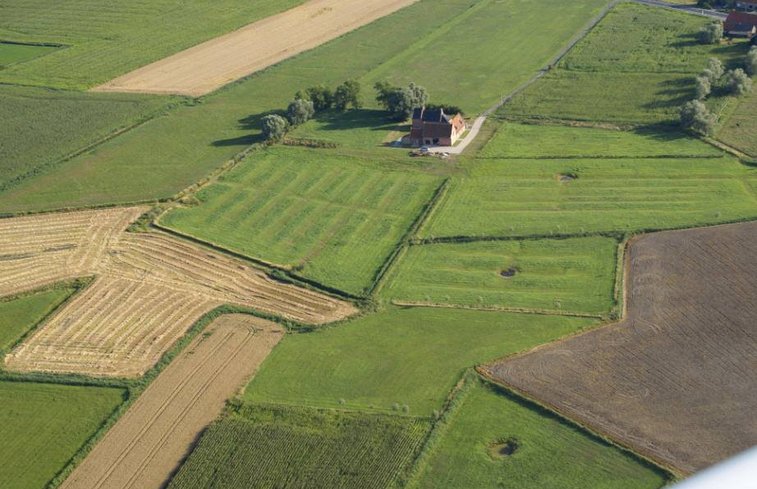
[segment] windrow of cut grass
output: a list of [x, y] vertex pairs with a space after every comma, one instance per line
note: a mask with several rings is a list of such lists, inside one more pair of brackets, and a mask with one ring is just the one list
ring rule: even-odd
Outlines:
[[431, 424], [426, 420], [418, 418], [309, 409], [270, 405], [247, 405], [242, 406], [229, 416], [218, 421], [208, 429], [193, 452], [169, 485], [170, 489], [250, 488], [277, 487], [317, 489], [346, 488], [382, 489], [390, 486], [407, 467], [420, 447]]
[[757, 198], [754, 192], [757, 170], [739, 163], [734, 157], [701, 158], [525, 160], [474, 160], [468, 163], [466, 176], [454, 177], [445, 197], [420, 231], [421, 237], [466, 236], [488, 237], [495, 236], [552, 236], [569, 234], [637, 232], [712, 224], [757, 218]]
[[569, 423], [546, 410], [511, 395], [494, 386], [478, 383], [466, 395], [448, 421], [445, 434], [430, 455], [430, 459], [415, 483], [408, 485], [410, 489], [503, 488], [540, 489], [545, 487], [608, 489], [654, 489], [664, 486], [669, 480], [668, 474]]
[[441, 182], [439, 177], [425, 174], [405, 165], [346, 157], [332, 150], [313, 151], [300, 148], [276, 147], [248, 159], [197, 194], [198, 206], [174, 209], [160, 220], [164, 225], [243, 254], [290, 268], [300, 275], [357, 295], [368, 291], [377, 272]]
[[[639, 124], [671, 124], [677, 122], [679, 106], [694, 97], [694, 76], [705, 68], [708, 57], [717, 57], [730, 67], [740, 66], [749, 44], [741, 41], [716, 45], [704, 45], [697, 42], [696, 34], [709, 20], [704, 18], [674, 11], [629, 3], [620, 3], [546, 76], [517, 96], [498, 112], [503, 117], [528, 117]], [[713, 97], [709, 103], [718, 111], [725, 101], [722, 97]]]
[[559, 240], [518, 240], [459, 243], [441, 243], [410, 247], [383, 291], [387, 297], [405, 303], [483, 308], [498, 308], [549, 311], [556, 313], [606, 314], [614, 303], [613, 293], [616, 255], [618, 243], [614, 238], [590, 237]]
[[245, 391], [244, 398], [250, 401], [389, 412], [406, 409], [411, 415], [428, 416], [443, 406], [446, 397], [465, 369], [501, 356], [527, 349], [597, 324], [593, 319], [434, 308], [399, 308], [390, 306], [381, 312], [353, 320], [339, 327], [322, 329], [312, 333], [288, 335], [269, 356]]
[[304, 0], [220, 0], [210, 3], [199, 0], [137, 0], [124, 3], [101, 0], [76, 0], [52, 3], [41, 0], [8, 0], [3, 3], [3, 14], [0, 18], [0, 38], [15, 41], [57, 43], [66, 47], [55, 52], [0, 71], [0, 82], [74, 89], [87, 88], [143, 65], [258, 20], [300, 4]]
[[0, 381], [0, 423], [2, 427], [2, 442], [0, 446], [0, 458], [3, 462], [3, 467], [0, 471], [0, 487], [7, 489], [42, 489], [56, 475], [124, 400], [125, 390], [117, 388], [96, 387]]
[[7, 300], [0, 300], [0, 357], [13, 346], [69, 297], [75, 292], [75, 288], [61, 287], [42, 291], [28, 295], [24, 295]]
[[[251, 144], [260, 141], [258, 126], [263, 115], [284, 108], [298, 90], [320, 83], [332, 87], [351, 77], [363, 82], [363, 100], [373, 106], [372, 81], [392, 77], [422, 80], [436, 101], [462, 105], [471, 115], [495, 103], [500, 97], [528, 79], [539, 63], [545, 63], [556, 47], [565, 44], [574, 31], [604, 4], [604, 0], [586, 0], [568, 4], [554, 0], [534, 4], [525, 0], [483, 1], [472, 6], [469, 0], [424, 0], [322, 46], [268, 69], [205, 98], [199, 104], [179, 108], [99, 147], [93, 152], [66, 162], [48, 173], [0, 195], [0, 211], [13, 212], [133, 202], [167, 198], [198, 181]], [[471, 56], [465, 50], [474, 37], [476, 45], [487, 45], [493, 54]], [[510, 14], [515, 16], [504, 30], [492, 24], [490, 17], [498, 19]], [[538, 46], [539, 56], [521, 56], [527, 44]], [[545, 18], [561, 19], [550, 29], [541, 29]], [[421, 51], [426, 61], [415, 66], [412, 61]], [[476, 35], [467, 39], [454, 35], [459, 30]], [[514, 57], [511, 64], [500, 60], [503, 56]], [[519, 41], [513, 44], [513, 34]]]

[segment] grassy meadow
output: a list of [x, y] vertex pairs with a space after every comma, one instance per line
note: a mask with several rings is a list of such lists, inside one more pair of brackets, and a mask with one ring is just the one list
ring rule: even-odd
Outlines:
[[383, 291], [384, 295], [402, 302], [449, 305], [477, 308], [505, 308], [591, 314], [604, 314], [612, 307], [617, 243], [615, 239], [599, 237], [558, 240], [519, 240], [432, 244], [409, 247]]
[[757, 89], [753, 89], [752, 93], [734, 101], [737, 105], [734, 111], [725, 121], [723, 125], [717, 133], [717, 138], [727, 144], [757, 159]]
[[8, 43], [0, 41], [0, 70], [5, 69], [12, 65], [30, 60], [50, 53], [59, 48], [52, 46]]
[[42, 321], [76, 290], [72, 288], [56, 288], [6, 300], [0, 300], [0, 357], [11, 348], [29, 331]]
[[3, 467], [0, 471], [0, 487], [7, 489], [43, 489], [124, 400], [125, 390], [113, 388], [74, 386], [0, 381], [0, 424], [3, 428], [0, 446], [0, 458], [3, 462]]
[[300, 4], [304, 0], [217, 0], [212, 3], [196, 0], [136, 0], [125, 3], [102, 0], [74, 0], [52, 3], [42, 0], [5, 0], [0, 18], [0, 39], [22, 42], [41, 42], [62, 44], [66, 47], [49, 54], [0, 71], [0, 83], [9, 83], [75, 89], [88, 88], [119, 75], [250, 23]]
[[408, 466], [422, 443], [430, 424], [425, 420], [408, 417], [330, 411], [269, 405], [244, 405], [235, 413], [214, 423], [205, 433], [196, 448], [169, 485], [169, 489], [252, 488], [301, 488], [314, 489], [349, 488], [382, 489], [390, 486]]
[[[504, 393], [496, 387], [477, 383], [465, 396], [450, 418], [445, 433], [432, 452], [425, 468], [410, 489], [453, 489], [465, 487], [481, 489], [533, 489], [552, 488], [633, 489], [656, 489], [666, 484], [669, 478], [663, 471], [655, 469], [613, 446], [564, 421], [548, 411]], [[509, 455], [498, 452], [508, 441], [518, 447]]]
[[290, 267], [299, 274], [355, 294], [362, 294], [369, 289], [377, 272], [441, 182], [439, 177], [424, 174], [413, 169], [374, 160], [363, 161], [343, 156], [332, 150], [309, 151], [301, 148], [277, 147], [260, 154], [255, 154], [197, 194], [200, 205], [172, 210], [160, 220], [162, 224], [244, 254], [270, 262]]
[[245, 391], [244, 398], [252, 401], [389, 412], [406, 405], [410, 415], [429, 416], [435, 410], [441, 408], [447, 395], [466, 368], [541, 344], [594, 325], [596, 321], [591, 319], [432, 308], [402, 308], [390, 307], [382, 312], [356, 319], [346, 324], [305, 334], [288, 335], [271, 353]]
[[[709, 57], [717, 57], [728, 66], [736, 66], [747, 50], [747, 43], [739, 41], [732, 44], [712, 45], [700, 45], [695, 38], [697, 33], [709, 20], [693, 15], [629, 3], [620, 3], [551, 71], [542, 79], [508, 103], [498, 112], [505, 117], [529, 117], [642, 124], [677, 123], [679, 106], [694, 97], [694, 76], [703, 70]], [[715, 98], [710, 101], [716, 108], [724, 102]]]

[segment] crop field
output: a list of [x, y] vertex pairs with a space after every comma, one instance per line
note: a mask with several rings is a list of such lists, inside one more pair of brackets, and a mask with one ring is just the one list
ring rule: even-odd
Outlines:
[[376, 273], [441, 182], [439, 177], [424, 174], [411, 168], [345, 157], [328, 150], [314, 152], [298, 148], [277, 148], [250, 158], [198, 193], [199, 206], [175, 209], [160, 220], [162, 224], [244, 254], [289, 267], [304, 276], [359, 295], [370, 287]]
[[44, 56], [0, 71], [0, 82], [77, 89], [87, 88], [138, 67], [250, 23], [300, 4], [304, 0], [220, 0], [212, 4], [198, 0], [138, 0], [125, 4], [109, 2], [105, 0], [76, 0], [51, 4], [43, 0], [8, 0], [3, 3], [3, 15], [0, 19], [0, 38], [23, 42], [36, 42], [59, 43], [66, 47]]
[[757, 217], [757, 197], [752, 186], [757, 176], [757, 169], [743, 165], [731, 157], [701, 159], [693, 158], [622, 159], [476, 160], [468, 164], [468, 176], [454, 178], [446, 196], [421, 230], [423, 237], [456, 236], [545, 236], [574, 233], [653, 230], [710, 224]]
[[17, 63], [21, 63], [49, 53], [59, 48], [53, 46], [9, 43], [0, 41], [0, 71], [8, 67]]
[[397, 267], [397, 271], [386, 287], [383, 294], [402, 303], [433, 305], [449, 305], [476, 308], [500, 308], [595, 314], [607, 313], [613, 304], [613, 290], [615, 270], [615, 256], [618, 244], [615, 239], [599, 237], [559, 240], [521, 240], [434, 244], [410, 247]]
[[0, 449], [0, 459], [4, 462], [0, 471], [0, 487], [7, 489], [41, 489], [67, 464], [70, 459], [124, 400], [125, 391], [117, 388], [89, 387], [0, 381], [0, 423], [3, 427]]
[[680, 132], [670, 131], [663, 132], [641, 129], [626, 131], [588, 127], [576, 127], [557, 125], [518, 124], [505, 122], [497, 128], [496, 133], [475, 157], [500, 159], [509, 158], [561, 159], [587, 157], [608, 158], [719, 157], [724, 155], [719, 149]]
[[757, 158], [757, 137], [754, 136], [757, 129], [757, 89], [749, 95], [743, 97], [738, 100], [736, 109], [724, 123], [717, 133], [717, 138], [725, 143], [730, 145], [753, 157]]
[[260, 363], [283, 336], [284, 329], [275, 323], [251, 316], [236, 314], [222, 316], [214, 321], [156, 378], [139, 398], [108, 432], [86, 459], [61, 485], [61, 489], [114, 489], [162, 487], [190, 449], [198, 436], [223, 410], [226, 400], [232, 397], [254, 372]]
[[0, 220], [0, 257], [0, 295], [14, 294], [66, 279], [97, 275], [93, 283], [53, 315], [43, 326], [5, 357], [5, 364], [12, 370], [63, 372], [113, 376], [137, 376], [145, 372], [202, 315], [223, 304], [236, 304], [305, 323], [320, 324], [341, 319], [357, 312], [354, 306], [316, 292], [278, 282], [243, 262], [204, 249], [161, 233], [122, 233], [126, 225], [142, 213], [144, 207], [30, 216]]
[[451, 418], [445, 435], [435, 448], [427, 465], [416, 483], [408, 486], [413, 489], [501, 488], [524, 489], [557, 488], [628, 489], [657, 489], [667, 482], [666, 474], [607, 443], [564, 421], [548, 411], [506, 394], [496, 387], [479, 383], [468, 392]]
[[72, 288], [61, 287], [8, 299], [0, 299], [0, 356], [19, 341], [26, 334], [37, 325], [76, 291]]
[[686, 475], [753, 446], [757, 432], [752, 413], [757, 394], [753, 371], [757, 341], [753, 334], [757, 316], [754, 292], [757, 288], [757, 271], [755, 267], [757, 222], [652, 234], [634, 239], [627, 252], [626, 293], [627, 314], [622, 322], [579, 335], [488, 366], [492, 378], [529, 395], [588, 426]]
[[[531, 117], [646, 124], [671, 123], [677, 119], [679, 106], [694, 97], [694, 76], [704, 68], [709, 57], [717, 57], [729, 66], [746, 53], [749, 44], [740, 41], [720, 46], [698, 44], [695, 35], [709, 21], [702, 17], [629, 3], [621, 3], [544, 78], [516, 97], [499, 111], [505, 117]], [[713, 104], [721, 104], [722, 100], [713, 99]]]
[[201, 439], [199, 444], [168, 487], [172, 489], [225, 487], [229, 489], [257, 487], [318, 488], [388, 488], [412, 460], [420, 446], [429, 427], [428, 421], [410, 417], [363, 414], [266, 405], [245, 405], [239, 411], [211, 426]]
[[406, 407], [411, 415], [428, 416], [441, 407], [445, 398], [465, 369], [503, 355], [521, 351], [598, 324], [592, 319], [433, 308], [402, 308], [388, 307], [386, 311], [356, 319], [337, 328], [330, 328], [311, 333], [287, 336], [270, 355], [245, 392], [245, 398], [253, 401], [390, 412]]
[[94, 94], [58, 91], [28, 87], [0, 86], [0, 116], [5, 128], [0, 134], [0, 192], [14, 182], [37, 173], [44, 167], [119, 130], [155, 113], [166, 103], [167, 99], [155, 96]]

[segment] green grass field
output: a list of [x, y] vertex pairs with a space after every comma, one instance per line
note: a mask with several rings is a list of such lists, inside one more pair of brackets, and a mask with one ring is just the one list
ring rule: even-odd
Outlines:
[[305, 488], [309, 489], [354, 488], [376, 489], [389, 487], [412, 460], [424, 439], [429, 423], [424, 420], [407, 417], [338, 412], [268, 405], [245, 405], [240, 411], [213, 424], [202, 437], [199, 444], [170, 484], [169, 489], [253, 488]]
[[[606, 313], [612, 307], [617, 241], [610, 238], [593, 237], [561, 240], [519, 240], [464, 243], [434, 244], [410, 247], [396, 267], [396, 271], [383, 290], [384, 295], [403, 302], [450, 305], [478, 308], [508, 308], [592, 314]], [[503, 274], [515, 273], [511, 278]]]
[[0, 118], [5, 126], [0, 135], [0, 190], [27, 177], [33, 176], [52, 163], [105, 137], [121, 128], [126, 127], [157, 113], [171, 98], [141, 95], [80, 93], [27, 87], [0, 86]]
[[[468, 165], [468, 176], [455, 178], [447, 194], [419, 233], [425, 237], [458, 236], [544, 236], [593, 232], [636, 231], [689, 227], [757, 217], [757, 198], [753, 187], [757, 174], [757, 169], [743, 165], [731, 157], [702, 159], [697, 158], [528, 160], [473, 160]], [[571, 181], [561, 181], [561, 175], [578, 177]]]
[[110, 2], [106, 0], [75, 0], [51, 3], [43, 0], [8, 0], [3, 2], [3, 14], [0, 18], [0, 39], [28, 42], [49, 42], [62, 44], [66, 47], [43, 57], [0, 71], [0, 82], [77, 89], [86, 88], [247, 24], [302, 3], [302, 0], [220, 0], [210, 3], [197, 0], [137, 0], [126, 3]]
[[[505, 394], [497, 388], [479, 384], [473, 387], [451, 418], [448, 430], [434, 450], [418, 482], [409, 486], [413, 489], [454, 489], [458, 488], [499, 489], [589, 488], [594, 489], [650, 489], [662, 487], [668, 480], [665, 473], [650, 466], [540, 408]], [[497, 453], [497, 444], [511, 440], [517, 444], [517, 448], [510, 456]]]
[[594, 325], [595, 321], [590, 319], [447, 309], [390, 307], [385, 311], [354, 320], [349, 323], [311, 333], [287, 336], [268, 357], [245, 392], [245, 398], [252, 401], [391, 412], [395, 404], [408, 406], [410, 414], [425, 416], [442, 407], [445, 398], [466, 368], [549, 341]]
[[33, 328], [53, 311], [76, 290], [72, 288], [57, 288], [8, 300], [0, 300], [0, 357], [20, 340], [29, 330]]
[[617, 158], [682, 157], [718, 157], [724, 154], [717, 148], [679, 132], [671, 131], [665, 132], [640, 129], [632, 131], [624, 131], [584, 127], [574, 127], [559, 125], [547, 125], [504, 123], [497, 130], [493, 137], [476, 156], [480, 158], [568, 158], [591, 157]]
[[299, 274], [355, 294], [361, 294], [369, 288], [377, 272], [441, 182], [440, 178], [418, 172], [413, 169], [372, 160], [367, 161], [341, 156], [333, 150], [310, 151], [299, 148], [278, 147], [249, 158], [212, 185], [198, 192], [199, 206], [175, 209], [160, 220], [164, 225], [265, 261], [290, 266]]
[[[739, 41], [729, 45], [701, 45], [695, 40], [696, 32], [709, 21], [698, 16], [628, 3], [621, 3], [546, 76], [500, 109], [499, 114], [505, 117], [529, 117], [644, 124], [677, 124], [679, 106], [694, 97], [694, 76], [703, 70], [709, 57], [717, 57], [729, 66], [737, 64], [748, 48], [747, 43]], [[716, 111], [725, 102], [715, 97], [710, 102]]]
[[3, 467], [0, 471], [0, 487], [7, 489], [44, 489], [47, 484], [67, 463], [70, 459], [124, 400], [125, 391], [121, 389], [0, 381], [0, 424], [3, 428], [0, 446], [0, 458], [3, 462]]
[[8, 67], [17, 63], [21, 63], [50, 53], [60, 48], [53, 46], [8, 43], [0, 41], [0, 71]]
[[757, 158], [757, 127], [757, 88], [752, 93], [732, 102], [738, 104], [732, 115], [724, 122], [723, 126], [717, 133], [717, 139], [736, 148], [753, 157]]

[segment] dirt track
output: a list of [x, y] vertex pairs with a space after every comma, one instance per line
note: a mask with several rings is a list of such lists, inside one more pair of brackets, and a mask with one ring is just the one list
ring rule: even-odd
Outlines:
[[159, 360], [162, 354], [202, 315], [223, 304], [236, 304], [305, 323], [320, 324], [344, 318], [356, 312], [353, 305], [310, 290], [278, 282], [243, 262], [199, 247], [162, 233], [125, 233], [123, 229], [146, 209], [137, 207], [32, 216], [0, 220], [0, 296], [20, 293], [63, 280], [86, 276], [97, 276], [92, 284], [62, 307], [37, 331], [5, 357], [6, 366], [11, 370], [77, 373], [87, 375], [129, 377], [141, 375]]
[[305, 4], [246, 26], [238, 30], [203, 43], [126, 74], [97, 87], [95, 91], [137, 92], [199, 96], [211, 92], [224, 85], [317, 46], [414, 3], [419, 0], [310, 0]]
[[203, 429], [220, 414], [226, 400], [234, 395], [254, 372], [283, 335], [283, 329], [277, 324], [247, 315], [225, 315], [214, 321], [205, 331], [211, 335], [200, 334], [153, 382], [62, 485], [60, 489], [156, 489], [162, 486], [189, 451], [193, 442]]
[[656, 233], [639, 238], [630, 245], [626, 261], [627, 313], [624, 321], [546, 346], [525, 354], [498, 362], [485, 369], [491, 377], [634, 449], [687, 475], [757, 444], [757, 381], [757, 222], [692, 230]]

